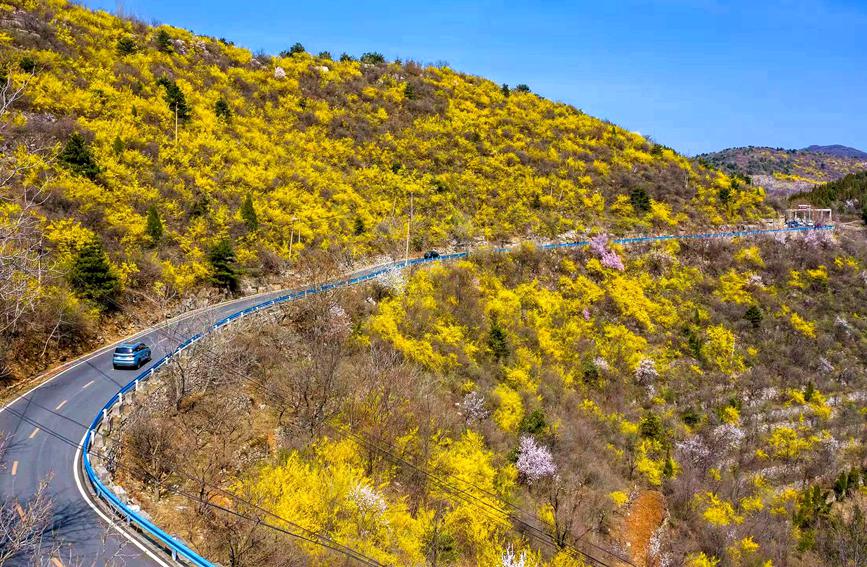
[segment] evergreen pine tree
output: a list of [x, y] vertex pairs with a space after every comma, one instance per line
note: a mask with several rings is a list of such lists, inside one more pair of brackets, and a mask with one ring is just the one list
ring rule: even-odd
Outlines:
[[359, 60], [363, 63], [371, 65], [375, 65], [384, 64], [385, 60], [384, 56], [380, 53], [376, 52], [368, 52], [361, 55]]
[[664, 478], [673, 478], [675, 473], [675, 463], [671, 456], [667, 455], [663, 465], [663, 469], [662, 473]]
[[96, 180], [101, 170], [94, 158], [91, 150], [83, 136], [78, 132], [73, 132], [58, 156], [58, 161], [73, 172], [92, 180]]
[[366, 229], [363, 219], [360, 217], [355, 217], [353, 231], [356, 236], [358, 236], [364, 233]]
[[177, 117], [179, 121], [185, 121], [190, 118], [189, 109], [184, 93], [178, 86], [175, 81], [171, 80], [166, 77], [162, 77], [157, 81], [165, 90], [164, 99], [173, 113], [177, 112]]
[[760, 327], [763, 316], [762, 310], [756, 305], [751, 305], [746, 311], [744, 317], [747, 320], [752, 324], [753, 328], [758, 328]]
[[120, 290], [120, 280], [112, 270], [100, 241], [94, 238], [82, 247], [78, 252], [74, 260], [69, 276], [70, 283], [79, 296], [94, 302], [103, 309], [109, 310], [113, 309], [113, 302]]
[[251, 194], [248, 193], [240, 208], [240, 214], [246, 225], [249, 230], [254, 232], [258, 227], [258, 220]]
[[227, 239], [223, 239], [214, 246], [208, 253], [208, 259], [212, 268], [212, 272], [211, 281], [219, 287], [225, 288], [231, 291], [237, 291], [239, 282], [240, 272], [236, 264], [236, 257], [230, 241]]
[[543, 434], [547, 427], [547, 424], [544, 412], [540, 409], [536, 408], [529, 414], [524, 416], [521, 421], [519, 428], [520, 432], [534, 435]]
[[155, 37], [155, 40], [158, 50], [164, 53], [170, 53], [173, 51], [171, 41], [171, 37], [165, 29], [159, 29]]
[[509, 349], [506, 334], [504, 330], [496, 319], [493, 319], [491, 323], [491, 327], [488, 339], [488, 345], [493, 353], [496, 360], [500, 360], [509, 355]]
[[115, 155], [118, 156], [125, 150], [125, 143], [119, 135], [115, 137], [112, 143], [112, 150]]
[[220, 119], [225, 121], [229, 121], [231, 117], [232, 113], [227, 101], [222, 97], [216, 101], [214, 108], [215, 115]]
[[803, 393], [804, 399], [808, 402], [812, 401], [816, 391], [812, 381], [809, 381], [805, 387]]
[[151, 205], [148, 209], [147, 214], [146, 231], [151, 240], [154, 245], [158, 243], [162, 239], [164, 232], [163, 225], [158, 211], [155, 205]]
[[645, 189], [639, 187], [634, 189], [630, 193], [630, 202], [637, 212], [641, 213], [645, 213], [649, 211], [651, 206], [650, 198]]
[[119, 38], [116, 44], [116, 49], [119, 55], [124, 56], [129, 55], [135, 52], [137, 47], [134, 40], [130, 36], [126, 36]]
[[29, 56], [25, 56], [20, 59], [19, 63], [19, 67], [23, 72], [28, 73], [34, 73], [37, 68], [37, 64], [35, 59]]
[[303, 45], [299, 42], [297, 42], [291, 46], [289, 50], [281, 53], [281, 56], [286, 57], [291, 57], [297, 54], [304, 53], [305, 49]]

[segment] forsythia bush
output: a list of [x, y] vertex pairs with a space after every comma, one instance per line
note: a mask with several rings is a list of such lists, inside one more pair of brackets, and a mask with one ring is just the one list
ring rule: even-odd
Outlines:
[[[589, 116], [572, 107], [515, 89], [507, 96], [495, 83], [443, 67], [421, 66], [413, 62], [374, 63], [297, 53], [259, 57], [230, 43], [169, 26], [155, 28], [61, 1], [46, 3], [6, 0], [0, 6], [12, 24], [4, 37], [0, 64], [14, 86], [27, 86], [4, 120], [3, 143], [11, 149], [9, 166], [27, 165], [17, 185], [40, 184], [55, 197], [44, 202], [40, 215], [47, 233], [55, 233], [63, 221], [76, 231], [92, 231], [102, 238], [114, 263], [125, 266], [123, 281], [130, 288], [154, 277], [179, 294], [209, 282], [208, 250], [228, 236], [248, 277], [273, 269], [275, 259], [289, 266], [309, 252], [327, 250], [358, 260], [373, 254], [398, 254], [406, 235], [410, 206], [413, 201], [412, 251], [483, 241], [498, 242], [515, 238], [552, 238], [565, 233], [612, 227], [624, 232], [705, 224], [708, 218], [733, 223], [766, 213], [761, 189], [740, 188], [720, 218], [717, 190], [731, 181], [631, 132]], [[631, 206], [626, 177], [645, 187], [646, 209]], [[150, 210], [162, 220], [164, 234], [156, 241], [146, 233]], [[59, 257], [77, 246], [74, 233], [57, 242]], [[31, 73], [18, 64], [24, 57], [36, 62]], [[25, 31], [38, 21], [39, 34]]]

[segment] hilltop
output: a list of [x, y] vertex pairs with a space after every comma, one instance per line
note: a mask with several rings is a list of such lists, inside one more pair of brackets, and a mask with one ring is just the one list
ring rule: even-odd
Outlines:
[[837, 144], [833, 145], [822, 146], [818, 145], [812, 145], [802, 149], [801, 151], [815, 153], [830, 155], [840, 157], [846, 157], [855, 158], [861, 160], [867, 160], [867, 152], [862, 151], [851, 147], [850, 147]]
[[817, 185], [837, 180], [849, 174], [867, 170], [867, 154], [854, 149], [841, 146], [811, 146], [802, 150], [750, 146], [748, 147], [732, 148], [697, 156], [698, 161], [720, 169], [731, 175], [749, 177], [754, 184], [766, 188], [769, 192], [788, 194], [808, 190]]
[[22, 237], [15, 240], [22, 262], [11, 269], [24, 291], [4, 297], [5, 335], [26, 363], [16, 374], [43, 364], [46, 356], [90, 345], [107, 316], [121, 321], [132, 308], [148, 319], [195, 298], [214, 301], [216, 289], [229, 294], [263, 285], [282, 285], [311, 269], [336, 271], [380, 256], [402, 257], [411, 215], [410, 252], [606, 230], [616, 234], [735, 223], [765, 214], [762, 191], [693, 163], [668, 148], [569, 106], [541, 98], [522, 85], [512, 88], [447, 68], [386, 60], [376, 52], [354, 56], [308, 53], [298, 43], [276, 56], [256, 55], [229, 42], [165, 25], [156, 27], [56, 0], [37, 3], [18, 1], [0, 3], [0, 62], [8, 95], [0, 117], [3, 154], [3, 223]]

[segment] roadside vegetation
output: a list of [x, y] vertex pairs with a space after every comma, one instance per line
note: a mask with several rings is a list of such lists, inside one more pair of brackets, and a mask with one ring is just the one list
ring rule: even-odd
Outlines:
[[[865, 432], [867, 409], [867, 329], [863, 314], [867, 253], [864, 243], [809, 234], [805, 237], [661, 244], [626, 248], [612, 247], [599, 237], [586, 250], [546, 254], [529, 245], [509, 255], [479, 253], [457, 264], [429, 267], [365, 287], [299, 301], [200, 345], [161, 373], [115, 432], [116, 478], [158, 521], [218, 562], [233, 565], [329, 565], [341, 558], [333, 551], [291, 538], [262, 523], [299, 533], [315, 533], [386, 565], [515, 565], [571, 565], [596, 564], [585, 554], [614, 565], [625, 558], [639, 565], [858, 565], [845, 557], [864, 557]], [[638, 543], [626, 529], [636, 502], [656, 492], [659, 520]], [[219, 503], [259, 521], [242, 521], [208, 504]]]

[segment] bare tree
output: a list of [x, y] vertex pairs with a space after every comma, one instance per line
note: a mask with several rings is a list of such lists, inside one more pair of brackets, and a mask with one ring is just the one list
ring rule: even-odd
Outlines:
[[838, 510], [825, 521], [821, 527], [818, 538], [818, 545], [820, 552], [831, 564], [846, 567], [862, 567], [867, 565], [867, 506], [862, 499]]
[[[34, 311], [44, 280], [53, 272], [53, 265], [48, 260], [48, 251], [39, 227], [37, 208], [44, 202], [41, 189], [24, 188], [14, 193], [8, 191], [25, 171], [33, 167], [33, 163], [18, 161], [12, 152], [5, 152], [0, 157], [0, 336], [7, 334], [14, 329], [24, 315]], [[32, 72], [26, 79], [16, 84], [8, 73], [0, 89], [0, 133], [4, 133], [8, 125], [8, 116], [13, 106], [23, 95], [32, 77]], [[5, 374], [0, 351], [0, 376]], [[30, 149], [39, 153], [43, 148]]]
[[[0, 502], [0, 567], [14, 560], [28, 560], [54, 551], [56, 545], [48, 536], [52, 527], [54, 505], [48, 493], [49, 477], [40, 481], [36, 491], [28, 500], [21, 502], [17, 499], [11, 498]], [[8, 436], [0, 433], [0, 464], [10, 444]]]
[[125, 567], [126, 559], [130, 556], [127, 552], [127, 540], [116, 536], [113, 532], [111, 525], [105, 525], [100, 538], [100, 548], [97, 552], [92, 554], [92, 558], [83, 558], [76, 554], [73, 547], [60, 542], [55, 550], [50, 553], [42, 553], [38, 559], [34, 560], [34, 566], [43, 567], [57, 567], [58, 563], [68, 567]]
[[176, 446], [177, 434], [172, 423], [164, 419], [155, 418], [140, 420], [130, 426], [126, 439], [127, 443], [125, 447], [132, 465], [133, 473], [146, 484], [150, 484], [153, 490], [154, 497], [158, 502], [164, 491], [165, 480], [170, 477], [177, 463], [178, 450]]
[[39, 229], [35, 210], [41, 201], [39, 191], [29, 193], [25, 191], [21, 200], [17, 202], [0, 194], [0, 334], [13, 330], [23, 315], [34, 310], [40, 294], [40, 287], [52, 269], [42, 233]]
[[183, 420], [176, 420], [179, 425], [178, 435], [183, 438], [184, 454], [198, 456], [187, 465], [187, 476], [198, 498], [197, 511], [200, 516], [205, 514], [208, 503], [216, 496], [222, 492], [222, 488], [237, 466], [251, 435], [250, 426], [244, 418], [245, 410], [231, 393], [219, 396], [207, 396], [198, 401], [194, 410], [183, 415]]
[[[349, 318], [333, 296], [313, 297], [302, 303], [288, 306], [284, 313], [299, 340], [294, 343], [294, 364], [286, 365], [281, 361], [271, 360], [266, 369], [269, 386], [266, 395], [274, 406], [281, 420], [287, 415], [310, 435], [314, 435], [322, 424], [338, 412], [345, 385], [341, 372], [341, 365], [345, 357], [345, 341], [349, 331]], [[287, 340], [278, 329], [268, 339], [268, 344], [285, 348]]]
[[31, 72], [24, 81], [16, 85], [13, 81], [13, 77], [6, 73], [6, 78], [4, 83], [0, 89], [0, 130], [5, 129], [5, 123], [4, 118], [14, 104], [24, 93], [35, 73]]

